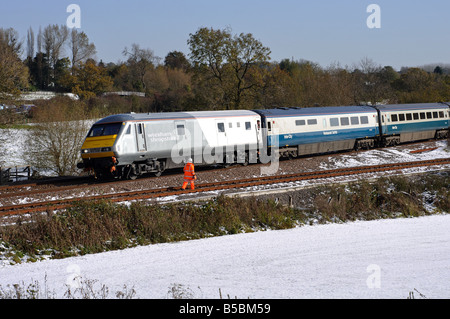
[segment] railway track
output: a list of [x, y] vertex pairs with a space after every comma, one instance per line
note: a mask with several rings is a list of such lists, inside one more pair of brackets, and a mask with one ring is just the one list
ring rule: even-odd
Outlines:
[[305, 180], [321, 179], [334, 177], [400, 170], [409, 168], [430, 166], [450, 164], [450, 158], [410, 162], [355, 167], [313, 172], [306, 172], [291, 174], [224, 181], [213, 183], [204, 183], [196, 185], [196, 190], [183, 190], [179, 187], [169, 187], [127, 192], [76, 198], [68, 198], [57, 200], [45, 201], [23, 204], [7, 206], [0, 206], [0, 216], [17, 215], [40, 212], [62, 210], [74, 205], [77, 201], [86, 200], [92, 201], [99, 200], [108, 200], [114, 202], [120, 202], [140, 200], [184, 194], [188, 193], [192, 194], [212, 191], [251, 187], [273, 184], [295, 182]]

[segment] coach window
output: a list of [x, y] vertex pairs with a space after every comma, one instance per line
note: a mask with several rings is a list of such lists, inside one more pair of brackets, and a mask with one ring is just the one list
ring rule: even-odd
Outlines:
[[399, 114], [399, 121], [405, 121], [405, 114]]
[[433, 118], [438, 118], [438, 112], [433, 112]]
[[392, 114], [391, 116], [392, 122], [397, 122], [398, 120], [398, 115], [396, 114]]
[[308, 119], [307, 122], [308, 125], [317, 125], [317, 119]]
[[217, 123], [218, 131], [220, 133], [221, 133], [225, 132], [225, 128], [224, 123]]
[[339, 126], [339, 119], [337, 118], [331, 118], [330, 121], [330, 126], [333, 127]]
[[349, 118], [347, 117], [342, 117], [341, 119], [340, 117], [340, 122], [341, 126], [348, 126], [349, 124]]
[[412, 119], [412, 114], [408, 113], [407, 115], [406, 113], [406, 119], [407, 121], [411, 121]]
[[426, 119], [426, 116], [424, 112], [420, 113], [420, 119]]
[[413, 113], [413, 118], [414, 120], [418, 120], [419, 118], [419, 114], [417, 113]]
[[296, 120], [295, 123], [296, 121], [296, 126], [301, 126], [306, 125], [306, 124], [305, 120]]
[[427, 112], [426, 115], [427, 115], [427, 119], [432, 119], [432, 113], [431, 112]]
[[350, 118], [351, 124], [352, 125], [359, 125], [359, 118], [357, 117], [352, 117]]
[[368, 116], [361, 116], [360, 118], [361, 124], [367, 124], [369, 123]]
[[445, 116], [443, 111], [440, 111], [439, 113], [439, 117], [442, 118], [446, 117]]

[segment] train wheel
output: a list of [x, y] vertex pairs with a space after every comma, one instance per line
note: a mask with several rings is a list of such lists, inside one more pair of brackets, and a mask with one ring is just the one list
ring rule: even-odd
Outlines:
[[136, 171], [136, 167], [133, 163], [131, 166], [130, 164], [126, 170], [124, 170], [124, 175], [125, 179], [135, 180], [138, 176], [137, 172]]

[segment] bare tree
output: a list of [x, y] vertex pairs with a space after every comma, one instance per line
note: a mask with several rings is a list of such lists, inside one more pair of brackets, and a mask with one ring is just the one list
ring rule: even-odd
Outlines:
[[83, 32], [79, 32], [74, 28], [71, 32], [69, 42], [68, 44], [71, 52], [72, 70], [80, 62], [86, 62], [86, 60], [93, 57], [96, 53], [96, 48], [94, 44], [89, 42], [88, 36]]
[[44, 47], [45, 52], [50, 61], [50, 63], [53, 69], [53, 76], [55, 76], [55, 67], [58, 61], [61, 57], [63, 53], [64, 45], [69, 35], [69, 31], [68, 27], [64, 25], [60, 26], [56, 25], [48, 25], [44, 30], [42, 35], [42, 39]]
[[159, 62], [161, 58], [157, 57], [151, 49], [141, 49], [138, 44], [132, 44], [130, 51], [126, 46], [123, 51], [123, 55], [128, 57], [127, 63], [130, 69], [132, 76], [135, 77], [138, 83], [138, 89], [145, 92], [147, 88], [145, 78], [146, 74], [156, 66]]
[[34, 56], [35, 42], [35, 38], [33, 28], [32, 30], [31, 26], [27, 32], [27, 57], [31, 58], [31, 60]]
[[42, 29], [43, 28], [39, 27], [39, 30], [37, 38], [37, 53], [42, 53], [43, 45], [43, 36]]
[[80, 151], [81, 146], [91, 123], [86, 120], [87, 116], [86, 106], [82, 103], [78, 101], [72, 101], [66, 98], [56, 98], [39, 107], [35, 114], [35, 119], [37, 123], [30, 133], [30, 138], [24, 153], [25, 160], [36, 169], [40, 171], [47, 171], [55, 173], [59, 176], [74, 174], [78, 172], [76, 165], [81, 160]]

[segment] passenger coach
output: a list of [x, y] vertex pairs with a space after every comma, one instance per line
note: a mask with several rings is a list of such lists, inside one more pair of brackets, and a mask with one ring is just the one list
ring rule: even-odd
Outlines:
[[438, 139], [447, 137], [449, 128], [449, 109], [448, 105], [441, 103], [428, 103], [424, 104], [416, 104], [384, 105], [375, 107], [379, 112], [383, 144], [388, 146], [413, 141], [437, 138]]
[[341, 107], [281, 108], [254, 111], [261, 115], [264, 131], [267, 135], [262, 138], [267, 141], [267, 145], [270, 149], [278, 145], [281, 156], [294, 157], [304, 155], [340, 151], [374, 146], [379, 130], [377, 119], [377, 112], [374, 108], [367, 106], [344, 106]]

